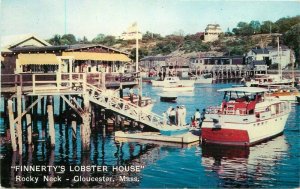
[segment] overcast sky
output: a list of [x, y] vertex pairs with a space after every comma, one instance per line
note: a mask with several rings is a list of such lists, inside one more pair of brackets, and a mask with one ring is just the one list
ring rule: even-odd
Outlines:
[[6, 35], [25, 34], [32, 33], [44, 38], [49, 38], [56, 34], [65, 34], [65, 23], [67, 33], [71, 33], [78, 37], [86, 36], [90, 40], [100, 33], [114, 35], [120, 35], [132, 23], [136, 21], [142, 32], [150, 31], [164, 35], [173, 33], [182, 29], [185, 34], [199, 32], [204, 30], [207, 24], [212, 23], [218, 23], [225, 32], [228, 28], [232, 29], [240, 21], [250, 22], [252, 20], [264, 21], [267, 20], [275, 21], [282, 17], [300, 15], [300, 1], [263, 1], [259, 0], [255, 1], [218, 1], [182, 0], [0, 0], [1, 4], [1, 17], [0, 19], [1, 35]]

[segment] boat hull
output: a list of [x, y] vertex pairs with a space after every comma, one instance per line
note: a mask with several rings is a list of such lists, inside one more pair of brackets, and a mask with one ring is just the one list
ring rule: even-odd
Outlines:
[[190, 92], [194, 91], [194, 87], [183, 87], [176, 86], [172, 87], [164, 87], [163, 90], [165, 92]]
[[282, 133], [287, 120], [289, 113], [283, 115], [260, 121], [249, 123], [229, 123], [227, 122], [217, 126], [211, 121], [204, 121], [202, 128], [202, 141], [205, 143], [219, 144], [226, 145], [250, 146], [273, 137], [278, 135]]
[[213, 82], [213, 78], [208, 78], [206, 79], [199, 79], [195, 80], [195, 84], [212, 84]]
[[175, 102], [177, 98], [178, 97], [170, 97], [164, 96], [166, 97], [162, 96], [161, 95], [160, 100], [163, 102]]
[[169, 130], [160, 130], [160, 134], [162, 135], [169, 136], [179, 135], [187, 133], [189, 130], [189, 128], [177, 128], [179, 129]]

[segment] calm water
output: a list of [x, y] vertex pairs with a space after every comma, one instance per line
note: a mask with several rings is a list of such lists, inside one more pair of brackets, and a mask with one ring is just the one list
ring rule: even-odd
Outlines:
[[[299, 187], [299, 159], [299, 147], [300, 105], [294, 105], [283, 135], [264, 143], [248, 148], [242, 148], [207, 146], [194, 145], [186, 148], [145, 143], [116, 141], [111, 133], [104, 135], [100, 132], [93, 131], [91, 138], [91, 151], [87, 153], [81, 153], [81, 140], [73, 141], [71, 128], [66, 123], [56, 123], [56, 147], [51, 151], [46, 142], [41, 138], [41, 128], [34, 138], [35, 150], [29, 153], [24, 144], [24, 155], [20, 157], [11, 152], [10, 144], [1, 144], [1, 185], [7, 187], [115, 187], [137, 187], [148, 188], [181, 187], [214, 188], [220, 187], [267, 188], [292, 188]], [[187, 122], [194, 113], [196, 108], [202, 109], [212, 105], [218, 105], [223, 95], [215, 91], [221, 88], [229, 87], [233, 84], [198, 85], [194, 93], [180, 94], [176, 103], [164, 103], [159, 101], [159, 94], [162, 89], [152, 89], [150, 85], [145, 84], [143, 92], [153, 97], [156, 101], [153, 111], [159, 114], [163, 113], [168, 107], [183, 103], [187, 108]], [[69, 166], [73, 167], [77, 165], [105, 165], [109, 167], [113, 166], [140, 165], [145, 166], [141, 172], [117, 172], [109, 171], [104, 173], [100, 172], [72, 172], [67, 169], [64, 173], [42, 172], [25, 172], [11, 171], [11, 165], [44, 165]], [[76, 175], [87, 176], [107, 176], [116, 178], [122, 175], [137, 177], [139, 182], [75, 182], [67, 179]], [[35, 176], [52, 175], [61, 175], [64, 182], [48, 182], [40, 181], [36, 183], [30, 182], [15, 182], [15, 176]], [[1, 117], [1, 135], [4, 136], [7, 125]], [[38, 120], [37, 127], [42, 128], [42, 122]], [[58, 113], [58, 106], [55, 106], [55, 112]], [[3, 101], [1, 101], [1, 111], [3, 108]], [[78, 139], [81, 133], [77, 132]]]

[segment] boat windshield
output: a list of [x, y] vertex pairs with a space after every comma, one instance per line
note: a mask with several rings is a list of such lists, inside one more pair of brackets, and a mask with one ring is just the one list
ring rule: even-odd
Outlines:
[[223, 100], [227, 102], [247, 102], [254, 101], [258, 102], [263, 100], [262, 99], [263, 93], [254, 93], [238, 92], [225, 92]]

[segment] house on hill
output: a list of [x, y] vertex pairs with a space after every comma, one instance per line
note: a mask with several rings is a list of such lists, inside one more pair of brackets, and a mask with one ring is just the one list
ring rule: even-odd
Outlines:
[[212, 42], [218, 40], [219, 36], [219, 35], [223, 33], [219, 24], [208, 24], [205, 30], [204, 37], [204, 42]]

